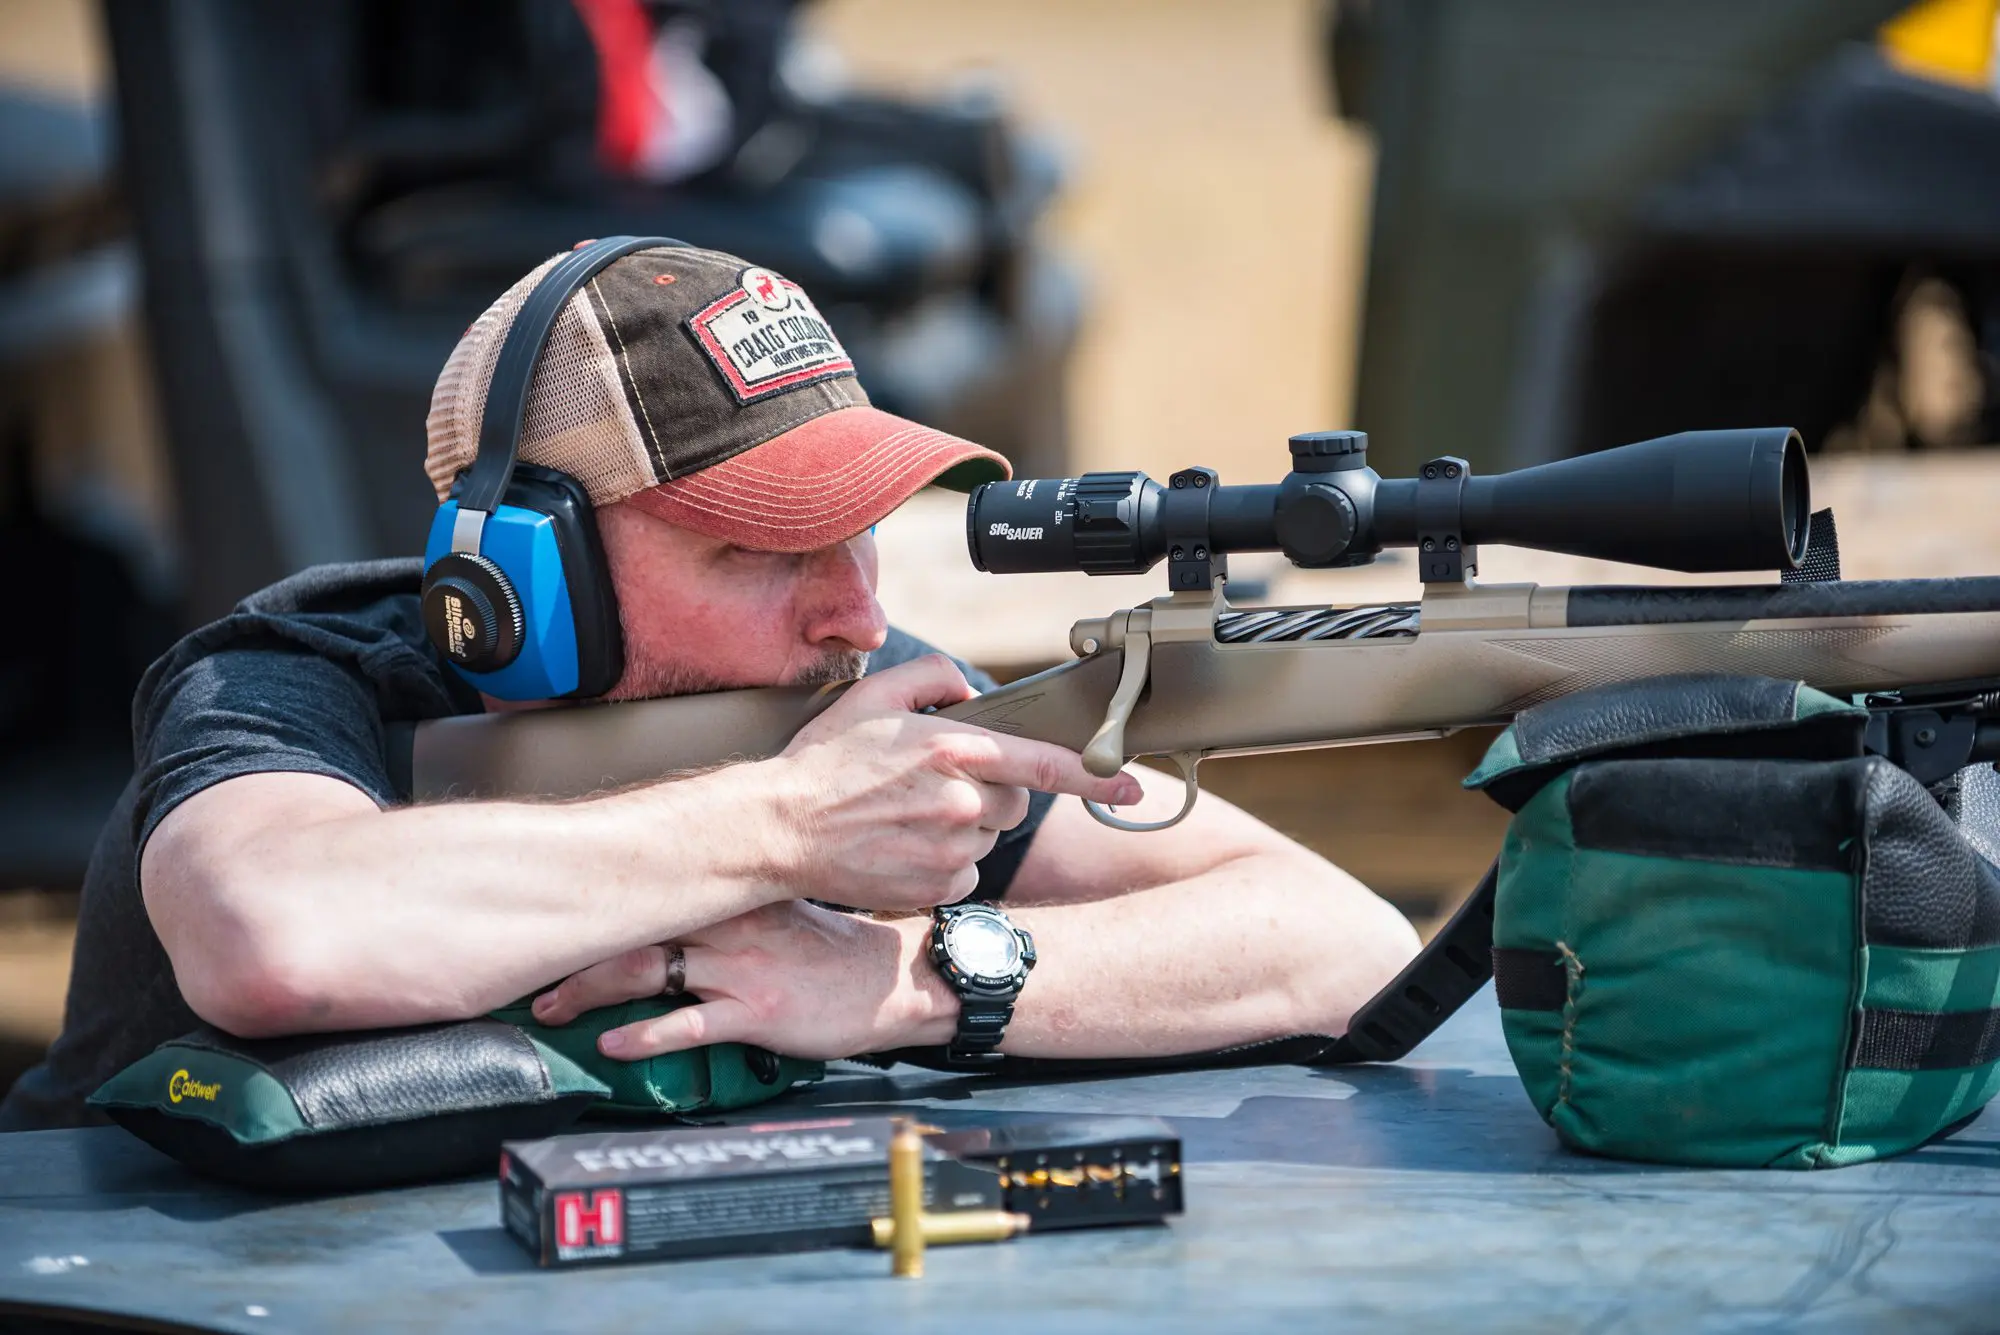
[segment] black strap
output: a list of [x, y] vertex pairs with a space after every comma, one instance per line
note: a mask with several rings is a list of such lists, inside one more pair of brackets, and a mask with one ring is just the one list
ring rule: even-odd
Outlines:
[[1559, 952], [1545, 950], [1495, 947], [1491, 951], [1496, 998], [1501, 1009], [1558, 1012], [1563, 1010], [1568, 998], [1568, 973]]
[[2000, 1058], [2000, 1009], [1944, 1013], [1869, 1009], [1862, 1012], [1850, 1067], [1907, 1071], [1954, 1069], [1981, 1066]]
[[1477, 993], [1493, 975], [1492, 932], [1498, 861], [1493, 862], [1470, 897], [1406, 968], [1352, 1017], [1346, 1035], [1331, 1044], [1319, 1064], [1397, 1061], [1404, 1057]]
[[946, 1061], [955, 1066], [991, 1067], [1003, 1059], [996, 1049], [1002, 1041], [1014, 1010], [1014, 1000], [969, 996], [962, 998], [955, 1037], [946, 1051]]
[[563, 257], [540, 281], [520, 308], [503, 344], [487, 392], [476, 458], [459, 496], [460, 509], [493, 513], [500, 505], [511, 479], [533, 374], [552, 328], [573, 293], [614, 260], [638, 250], [657, 247], [680, 247], [687, 244], [670, 238], [618, 236], [596, 241]]

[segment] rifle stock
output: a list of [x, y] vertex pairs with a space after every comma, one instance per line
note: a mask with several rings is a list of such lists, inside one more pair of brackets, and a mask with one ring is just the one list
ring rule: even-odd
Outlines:
[[[1420, 608], [1355, 609], [1343, 619], [1336, 609], [1232, 609], [1216, 592], [1174, 594], [1110, 617], [1078, 623], [1071, 640], [1084, 656], [939, 712], [940, 716], [1080, 750], [1108, 741], [1118, 762], [1145, 756], [1176, 756], [1192, 786], [1194, 763], [1205, 757], [1439, 736], [1470, 726], [1501, 724], [1532, 704], [1602, 683], [1677, 673], [1741, 673], [1796, 679], [1841, 695], [2000, 679], [2000, 577], [1700, 588], [1567, 588], [1520, 585], [1467, 586], [1427, 592]], [[413, 796], [419, 801], [453, 797], [574, 797], [727, 762], [773, 756], [845, 687], [752, 690], [437, 720], [418, 725], [412, 753]], [[1346, 637], [1225, 643], [1217, 628], [1282, 611], [1292, 624], [1362, 626]], [[1112, 705], [1137, 653], [1140, 685], [1126, 718], [1114, 719]]]

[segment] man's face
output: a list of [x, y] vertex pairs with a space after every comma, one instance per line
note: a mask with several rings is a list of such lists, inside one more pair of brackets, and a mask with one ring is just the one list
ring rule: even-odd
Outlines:
[[875, 595], [879, 567], [873, 537], [867, 533], [835, 546], [794, 554], [751, 551], [683, 529], [621, 502], [596, 511], [621, 615], [625, 646], [625, 671], [607, 699], [639, 699], [725, 688], [822, 683], [860, 676], [868, 653], [884, 643], [887, 621]]

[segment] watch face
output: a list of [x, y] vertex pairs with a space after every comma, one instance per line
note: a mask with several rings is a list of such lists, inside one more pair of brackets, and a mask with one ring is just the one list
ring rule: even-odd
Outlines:
[[945, 939], [945, 947], [953, 962], [965, 973], [984, 978], [1010, 978], [1019, 971], [1021, 952], [1019, 940], [1011, 928], [995, 918], [984, 914], [971, 914], [958, 919], [949, 926]]

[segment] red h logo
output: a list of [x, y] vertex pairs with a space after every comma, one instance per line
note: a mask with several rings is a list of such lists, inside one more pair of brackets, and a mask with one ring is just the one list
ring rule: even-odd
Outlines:
[[623, 1243], [622, 1194], [615, 1188], [589, 1193], [588, 1204], [584, 1192], [559, 1193], [555, 1198], [554, 1213], [558, 1246], [568, 1248], [589, 1245], [617, 1246]]

